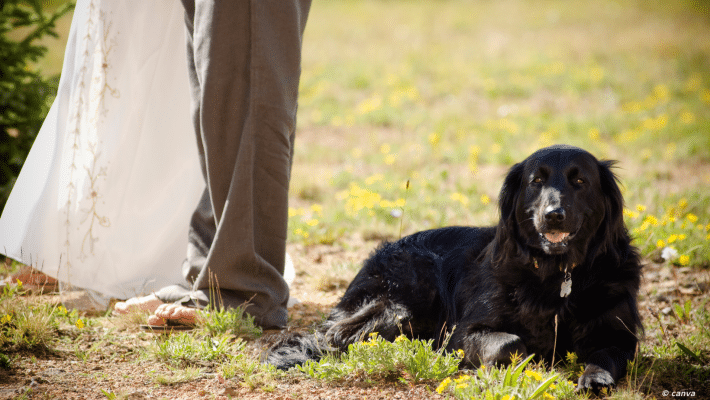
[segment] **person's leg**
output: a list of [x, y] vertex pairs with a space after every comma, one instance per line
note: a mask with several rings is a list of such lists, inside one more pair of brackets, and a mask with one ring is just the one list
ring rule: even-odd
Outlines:
[[250, 2], [184, 0], [187, 16], [189, 61], [194, 67], [191, 74], [196, 132], [199, 136], [202, 165], [206, 178], [215, 230], [202, 268], [192, 262], [185, 266], [186, 278], [194, 279], [193, 303], [204, 307], [210, 300], [217, 306], [235, 307], [249, 301], [246, 311], [255, 316], [262, 326], [285, 326], [287, 317], [288, 288], [282, 277], [285, 257], [288, 188], [293, 147], [302, 35], [310, 1], [260, 1]]

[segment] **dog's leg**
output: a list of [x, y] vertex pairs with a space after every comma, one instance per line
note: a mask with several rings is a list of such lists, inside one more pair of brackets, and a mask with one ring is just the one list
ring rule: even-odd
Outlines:
[[516, 355], [524, 358], [528, 356], [526, 347], [521, 338], [516, 335], [502, 332], [491, 332], [485, 331], [469, 332], [459, 331], [455, 330], [448, 346], [448, 350], [455, 351], [460, 349], [464, 351], [465, 357], [465, 362], [476, 367], [482, 365], [510, 364], [512, 356]]
[[612, 347], [594, 352], [585, 360], [586, 366], [584, 372], [578, 381], [578, 390], [590, 390], [597, 392], [604, 388], [610, 388], [614, 386], [616, 381], [625, 375], [627, 362], [633, 358], [633, 354], [615, 347]]
[[376, 332], [385, 339], [392, 341], [405, 329], [402, 325], [407, 323], [411, 319], [411, 314], [407, 308], [402, 305], [393, 303], [386, 299], [378, 299], [363, 305], [357, 312], [343, 316], [344, 311], [334, 310], [330, 317], [335, 320], [328, 328], [325, 335], [328, 344], [345, 351], [349, 344], [366, 339], [370, 333]]

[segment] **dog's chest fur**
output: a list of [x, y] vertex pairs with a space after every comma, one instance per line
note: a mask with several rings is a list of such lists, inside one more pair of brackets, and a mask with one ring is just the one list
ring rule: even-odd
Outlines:
[[522, 272], [512, 285], [510, 281], [501, 286], [505, 298], [506, 306], [512, 310], [510, 314], [515, 320], [516, 332], [525, 342], [529, 352], [537, 354], [545, 358], [549, 358], [554, 350], [563, 354], [570, 349], [570, 332], [572, 328], [568, 320], [569, 316], [569, 303], [577, 296], [562, 297], [560, 291], [565, 277], [561, 272], [557, 273], [542, 274], [547, 276], [543, 278], [531, 271]]

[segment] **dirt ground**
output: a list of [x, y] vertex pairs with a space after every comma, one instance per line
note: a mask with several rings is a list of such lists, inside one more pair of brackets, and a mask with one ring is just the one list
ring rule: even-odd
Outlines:
[[[254, 389], [237, 378], [227, 380], [215, 373], [207, 373], [189, 382], [168, 385], [156, 383], [155, 375], [172, 373], [166, 364], [141, 357], [140, 350], [153, 340], [152, 334], [144, 332], [122, 320], [111, 317], [101, 319], [103, 326], [79, 340], [66, 337], [53, 347], [58, 350], [44, 354], [24, 354], [13, 362], [14, 368], [9, 371], [0, 369], [0, 398], [65, 399], [100, 399], [109, 398], [103, 391], [117, 394], [116, 398], [135, 399], [332, 399], [432, 399], [443, 398], [434, 391], [437, 382], [409, 386], [398, 382], [380, 382], [373, 384], [354, 379], [346, 382], [327, 383], [305, 378], [291, 378], [277, 382], [271, 386]], [[290, 329], [311, 327], [321, 320], [345, 289], [346, 285], [356, 272], [356, 265], [377, 245], [376, 241], [353, 240], [345, 245], [290, 246], [289, 250], [298, 271], [291, 292], [301, 302], [290, 310]], [[703, 270], [680, 269], [647, 261], [644, 284], [641, 293], [641, 308], [646, 322], [652, 321], [674, 304], [690, 299], [698, 300], [707, 294], [710, 288], [710, 272]], [[645, 340], [657, 340], [656, 328], [647, 329]], [[252, 352], [260, 352], [262, 339], [249, 344]], [[84, 361], [77, 357], [77, 350], [92, 350]], [[663, 388], [662, 384], [649, 386], [658, 398]], [[104, 332], [115, 331], [108, 341]], [[337, 266], [352, 265], [348, 270]], [[44, 295], [50, 300], [57, 295]], [[673, 326], [665, 326], [667, 330], [672, 332]]]

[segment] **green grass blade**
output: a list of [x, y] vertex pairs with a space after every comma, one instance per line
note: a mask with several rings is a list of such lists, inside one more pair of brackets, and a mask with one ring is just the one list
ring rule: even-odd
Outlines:
[[699, 363], [703, 364], [703, 360], [695, 353], [687, 347], [680, 343], [680, 342], [676, 341], [677, 346], [679, 347], [681, 351], [695, 360]]
[[512, 378], [512, 382], [516, 382], [519, 380], [522, 373], [526, 366], [530, 363], [534, 356], [534, 354], [531, 354], [517, 366], [515, 367]]
[[559, 376], [559, 374], [556, 374], [544, 381], [540, 384], [529, 398], [530, 399], [534, 399], [539, 397], [543, 395], [546, 391]]

